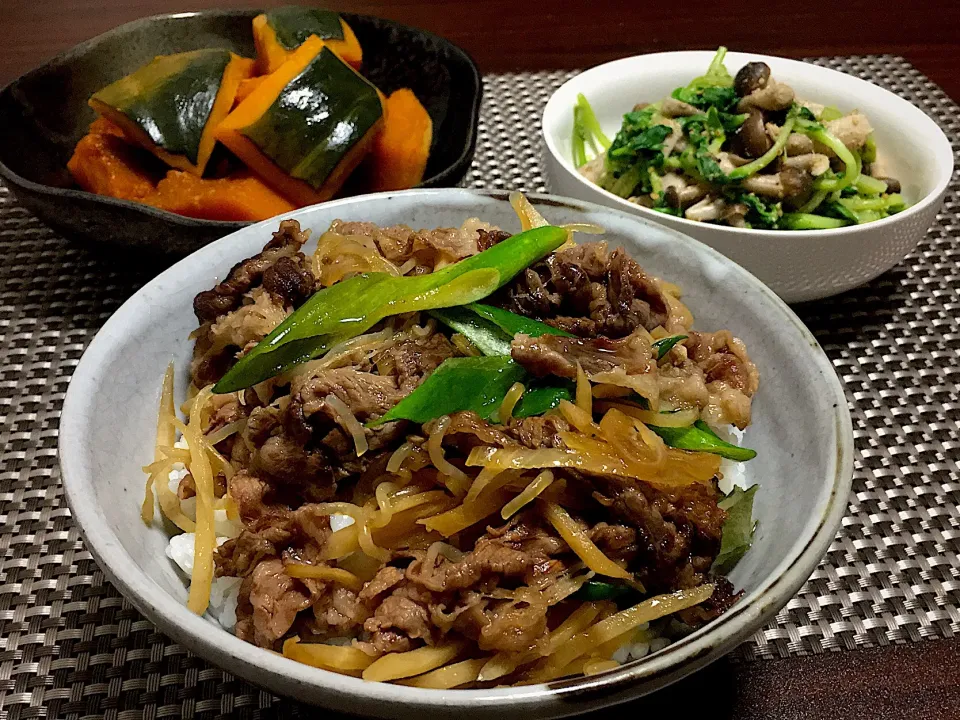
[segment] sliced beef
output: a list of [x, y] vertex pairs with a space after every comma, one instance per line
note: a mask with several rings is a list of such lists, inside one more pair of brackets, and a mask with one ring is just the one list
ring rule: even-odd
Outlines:
[[218, 548], [215, 553], [216, 570], [218, 576], [239, 577], [247, 577], [264, 559], [278, 557], [281, 552], [276, 544], [287, 544], [292, 536], [284, 530], [278, 530], [274, 527], [260, 533], [244, 529], [237, 538], [229, 540]]
[[297, 255], [301, 247], [307, 240], [308, 234], [301, 232], [298, 221], [294, 220], [282, 221], [278, 230], [260, 253], [236, 264], [228, 273], [226, 278], [212, 289], [198, 294], [194, 300], [194, 310], [197, 317], [201, 322], [213, 322], [223, 315], [240, 307], [243, 295], [261, 282], [267, 270], [282, 258], [292, 259]]
[[637, 531], [633, 528], [625, 525], [613, 524], [601, 521], [588, 530], [588, 536], [610, 559], [626, 561], [629, 565], [638, 552], [637, 539]]
[[[244, 577], [264, 559], [292, 553], [298, 558], [306, 558], [313, 562], [331, 533], [328, 516], [320, 511], [316, 504], [309, 503], [294, 509], [278, 502], [267, 504], [261, 496], [269, 491], [266, 482], [254, 489], [250, 481], [245, 479], [239, 485], [235, 481], [239, 474], [231, 480], [231, 493], [240, 508], [240, 514], [244, 527], [239, 536], [224, 543], [215, 550], [215, 559], [218, 576], [235, 576]], [[260, 494], [255, 503], [251, 502], [255, 494]], [[243, 473], [246, 478], [253, 477]]]
[[627, 336], [640, 326], [650, 330], [666, 322], [668, 315], [667, 301], [656, 282], [621, 248], [610, 252], [605, 242], [585, 244], [559, 251], [522, 273], [497, 294], [496, 301], [502, 306], [514, 312], [538, 319], [582, 337], [595, 337], [599, 335], [615, 338]]
[[325, 369], [296, 377], [291, 385], [291, 405], [302, 409], [303, 416], [309, 420], [313, 415], [321, 414], [333, 421], [335, 415], [325, 402], [328, 395], [334, 395], [344, 402], [360, 421], [383, 415], [403, 397], [394, 377], [359, 371], [351, 367], [331, 369]]
[[720, 576], [713, 576], [708, 580], [715, 585], [714, 592], [709, 599], [698, 605], [688, 608], [677, 613], [678, 619], [692, 627], [699, 627], [715, 619], [732, 607], [744, 592], [736, 591], [727, 578]]
[[[457, 450], [465, 456], [475, 447], [482, 445], [505, 447], [518, 444], [534, 449], [544, 447], [562, 447], [563, 443], [559, 433], [571, 430], [570, 425], [561, 417], [556, 415], [513, 418], [505, 425], [494, 425], [482, 419], [474, 411], [461, 411], [451, 415], [443, 440], [443, 445]], [[436, 426], [437, 421], [431, 421], [423, 425], [423, 433], [429, 436]]]
[[457, 562], [453, 562], [438, 554], [431, 564], [427, 564], [426, 554], [418, 552], [406, 571], [406, 578], [435, 592], [468, 589], [490, 579], [499, 582], [506, 578], [522, 579], [525, 584], [530, 584], [546, 571], [554, 569], [550, 558], [567, 550], [565, 543], [541, 524], [533, 513], [527, 512], [516, 516], [501, 528], [488, 528], [486, 533], [477, 540], [473, 549]]
[[261, 287], [257, 287], [242, 297], [237, 307], [219, 316], [216, 321], [204, 323], [198, 332], [191, 369], [194, 384], [200, 387], [220, 379], [240, 355], [252, 348], [286, 318], [290, 311], [282, 301]]
[[377, 608], [373, 616], [364, 622], [364, 629], [372, 635], [371, 642], [380, 652], [395, 651], [400, 645], [407, 649], [413, 646], [413, 641], [419, 640], [433, 645], [433, 629], [428, 608], [398, 591], [387, 597]]
[[558, 415], [547, 415], [511, 419], [505, 428], [506, 433], [522, 445], [533, 449], [542, 448], [562, 448], [564, 444], [560, 434], [571, 430], [569, 423]]
[[313, 607], [315, 631], [320, 633], [333, 631], [338, 634], [360, 628], [369, 617], [369, 612], [365, 606], [359, 599], [356, 592], [344, 587], [335, 587], [329, 592], [324, 594]]
[[409, 273], [418, 274], [431, 271], [473, 255], [502, 239], [500, 231], [477, 221], [468, 221], [459, 228], [443, 228], [416, 231], [407, 226], [401, 225], [382, 228], [367, 222], [346, 222], [338, 220], [331, 225], [330, 231], [346, 235], [359, 235], [372, 238], [380, 252], [386, 259], [400, 267], [412, 259], [416, 265]]
[[[477, 641], [479, 649], [498, 652], [523, 652], [537, 647], [546, 639], [547, 621], [547, 613], [542, 605], [529, 603], [524, 601], [502, 601], [490, 603], [485, 609], [482, 616], [484, 621], [478, 628]], [[462, 616], [468, 620], [473, 616], [466, 615]]]
[[727, 513], [717, 506], [718, 492], [714, 487], [697, 483], [669, 490], [657, 488], [642, 481], [607, 475], [579, 476], [596, 489], [596, 498], [622, 522], [636, 531], [637, 553], [630, 568], [650, 592], [669, 592], [677, 589], [694, 587], [706, 581], [709, 569], [719, 551], [722, 528]]
[[703, 418], [709, 423], [717, 425], [733, 424], [742, 429], [750, 423], [752, 399], [759, 385], [759, 375], [742, 342], [726, 331], [704, 333], [689, 331], [689, 337], [676, 347], [681, 352], [671, 352], [666, 362], [659, 367], [660, 398], [676, 405], [699, 406]]
[[405, 339], [388, 347], [375, 358], [377, 366], [382, 375], [390, 375], [396, 377], [396, 384], [402, 394], [407, 394], [417, 387], [429, 373], [436, 369], [443, 361], [456, 355], [456, 350], [444, 334], [434, 333], [424, 338]]
[[298, 307], [315, 291], [315, 279], [306, 259], [301, 252], [292, 257], [282, 256], [263, 273], [263, 287], [270, 293], [282, 301], [285, 306]]
[[605, 337], [586, 339], [549, 335], [535, 337], [519, 334], [512, 341], [511, 350], [512, 358], [535, 376], [542, 377], [553, 375], [573, 380], [577, 378], [577, 363], [581, 366], [588, 376], [621, 368], [629, 375], [638, 375], [650, 372], [656, 368], [650, 342], [642, 334], [635, 333], [619, 340], [612, 340]]
[[240, 589], [240, 600], [238, 604], [236, 633], [238, 637], [254, 643], [261, 647], [270, 648], [289, 631], [300, 612], [310, 607], [319, 598], [322, 585], [316, 581], [296, 579], [286, 574], [282, 560], [274, 558], [260, 562], [244, 580]]
[[479, 251], [484, 251], [503, 241], [511, 237], [510, 233], [497, 229], [489, 230], [479, 229], [477, 233], [477, 245]]
[[287, 435], [282, 433], [270, 437], [259, 447], [253, 459], [253, 467], [276, 482], [303, 487], [309, 486], [312, 501], [331, 498], [334, 491], [335, 472], [326, 454], [316, 449], [308, 449]]

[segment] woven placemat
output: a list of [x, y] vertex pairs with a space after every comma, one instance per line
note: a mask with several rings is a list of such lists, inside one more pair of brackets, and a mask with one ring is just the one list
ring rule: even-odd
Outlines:
[[[225, 715], [242, 718], [266, 707], [285, 717], [310, 712], [291, 702], [280, 701], [197, 658], [161, 634], [110, 587], [84, 547], [64, 501], [56, 460], [57, 425], [62, 401], [72, 371], [95, 332], [115, 309], [150, 277], [151, 272], [81, 248], [57, 236], [0, 190], [0, 489], [0, 720], [42, 717], [162, 718]], [[942, 212], [919, 249], [899, 266], [867, 286], [833, 299], [797, 308], [817, 336], [844, 382], [853, 415], [858, 458], [851, 504], [840, 533], [814, 575], [773, 622], [735, 652], [743, 660], [856, 648], [960, 635], [960, 476], [958, 466], [960, 403], [956, 357], [960, 347], [960, 275], [960, 183], [953, 181]], [[573, 73], [552, 72], [487, 76], [477, 155], [465, 186], [547, 191], [540, 166], [539, 115], [550, 93]], [[935, 119], [959, 147], [960, 108], [900, 57], [871, 56], [819, 60], [825, 65], [866, 78], [910, 100]]]

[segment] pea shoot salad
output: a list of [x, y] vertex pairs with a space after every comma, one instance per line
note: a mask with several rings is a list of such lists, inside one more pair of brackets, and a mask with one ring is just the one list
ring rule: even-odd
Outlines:
[[906, 209], [899, 181], [885, 174], [868, 117], [856, 110], [845, 113], [836, 108], [798, 99], [793, 89], [772, 77], [770, 67], [762, 62], [748, 62], [732, 77], [723, 63], [727, 48], [720, 47], [706, 72], [656, 103], [640, 103], [623, 116], [623, 122], [612, 142], [603, 132], [586, 96], [580, 94], [574, 107], [573, 160], [582, 175], [611, 193], [653, 210], [686, 219], [744, 228], [796, 230], [822, 230], [876, 221]]

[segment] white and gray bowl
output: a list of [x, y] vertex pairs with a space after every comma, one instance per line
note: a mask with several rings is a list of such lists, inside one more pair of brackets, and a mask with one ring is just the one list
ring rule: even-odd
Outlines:
[[860, 109], [873, 125], [879, 154], [889, 175], [899, 179], [910, 207], [896, 215], [875, 222], [829, 230], [801, 231], [742, 229], [674, 217], [631, 203], [585, 179], [572, 163], [572, 110], [578, 94], [583, 93], [591, 104], [604, 131], [612, 138], [620, 127], [623, 117], [636, 103], [657, 101], [704, 72], [715, 53], [701, 50], [640, 55], [610, 62], [585, 71], [563, 84], [549, 99], [542, 116], [546, 171], [553, 192], [613, 207], [673, 228], [703, 242], [744, 266], [790, 303], [827, 297], [861, 285], [893, 267], [917, 246], [936, 217], [953, 173], [953, 153], [949, 140], [934, 121], [908, 101], [873, 84], [838, 71], [794, 60], [747, 53], [728, 52], [725, 62], [732, 74], [749, 61], [763, 61], [771, 67], [773, 77], [790, 85], [802, 99], [847, 110]]
[[[186, 609], [186, 586], [164, 553], [168, 538], [162, 527], [144, 527], [138, 512], [144, 485], [140, 467], [151, 462], [161, 380], [168, 362], [176, 364], [178, 392], [185, 392], [192, 342], [187, 337], [196, 324], [191, 307], [194, 295], [218, 282], [234, 263], [261, 250], [280, 218], [247, 227], [200, 250], [159, 275], [127, 301], [103, 326], [80, 361], [68, 390], [61, 419], [59, 452], [66, 497], [88, 547], [110, 580], [147, 617], [178, 642], [218, 666], [280, 694], [340, 711], [387, 718], [482, 718], [495, 711], [500, 718], [548, 718], [564, 716], [629, 700], [664, 686], [713, 661], [749, 637], [787, 603], [812, 572], [832, 541], [846, 507], [851, 485], [853, 443], [850, 417], [840, 383], [814, 337], [782, 301], [750, 274], [715, 251], [675, 231], [634, 216], [587, 203], [548, 196], [530, 196], [535, 206], [553, 223], [586, 222], [602, 225], [610, 242], [624, 247], [649, 271], [679, 284], [701, 330], [730, 329], [746, 342], [763, 378], [745, 443], [760, 453], [746, 467], [748, 482], [761, 485], [754, 506], [759, 525], [754, 546], [731, 575], [731, 581], [745, 592], [737, 604], [719, 619], [647, 658], [599, 675], [525, 687], [442, 691], [368, 682], [302, 665], [244, 642]], [[408, 191], [345, 199], [288, 214], [318, 235], [336, 218], [421, 227], [456, 226], [472, 215], [514, 231], [519, 225], [504, 194], [449, 189]]]

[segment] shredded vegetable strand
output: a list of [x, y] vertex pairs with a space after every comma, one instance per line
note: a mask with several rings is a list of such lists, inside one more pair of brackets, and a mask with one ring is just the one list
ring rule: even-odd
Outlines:
[[[175, 406], [173, 396], [174, 368], [171, 362], [166, 369], [162, 383], [158, 415], [154, 457], [154, 461], [159, 461], [165, 458], [161, 448], [173, 446], [175, 441], [175, 428], [173, 422], [175, 415]], [[152, 524], [154, 516], [154, 489], [158, 477], [151, 472], [146, 482], [144, 497], [141, 508], [141, 518], [146, 525]], [[166, 484], [166, 478], [161, 476], [161, 484]]]
[[516, 192], [511, 192], [509, 196], [509, 202], [520, 220], [521, 224], [521, 230], [526, 231], [535, 228], [550, 225], [545, 219], [522, 193]]
[[350, 435], [355, 445], [356, 456], [360, 457], [368, 451], [368, 444], [363, 427], [346, 403], [337, 396], [332, 393], [327, 395], [324, 402], [334, 413], [337, 421]]
[[481, 669], [487, 661], [486, 657], [461, 661], [445, 666], [410, 679], [399, 680], [398, 684], [414, 687], [430, 689], [451, 689], [477, 680]]
[[578, 408], [588, 415], [592, 417], [592, 393], [590, 383], [580, 363], [577, 361], [576, 404]]
[[343, 586], [355, 591], [359, 591], [364, 583], [354, 574], [344, 569], [320, 565], [313, 565], [302, 563], [289, 563], [283, 568], [288, 576], [299, 578], [308, 578], [329, 581]]
[[521, 382], [516, 382], [508, 390], [502, 402], [498, 411], [498, 418], [501, 423], [506, 424], [512, 419], [514, 409], [521, 398], [525, 391], [525, 386]]
[[561, 676], [567, 666], [575, 660], [603, 644], [643, 624], [704, 602], [713, 594], [714, 586], [709, 583], [689, 590], [683, 590], [670, 594], [656, 596], [602, 620], [564, 643], [533, 679], [542, 681]]
[[189, 422], [183, 429], [183, 434], [187, 441], [191, 454], [190, 470], [196, 486], [196, 524], [194, 558], [194, 565], [187, 604], [189, 609], [196, 614], [201, 615], [206, 611], [209, 601], [214, 569], [213, 562], [213, 553], [216, 541], [215, 534], [214, 499], [213, 475], [209, 457], [202, 444], [202, 425], [204, 408], [211, 395], [211, 387], [206, 387], [198, 393], [192, 405]]
[[378, 681], [382, 682], [415, 676], [428, 672], [444, 665], [454, 659], [465, 648], [465, 643], [458, 642], [437, 646], [427, 646], [406, 652], [387, 654], [379, 658], [363, 671], [363, 679], [369, 681]]
[[593, 542], [578, 522], [569, 515], [566, 510], [555, 503], [545, 503], [545, 515], [563, 539], [584, 563], [592, 570], [599, 574], [611, 577], [630, 579], [632, 575], [605, 555]]
[[241, 431], [245, 427], [247, 420], [245, 418], [226, 424], [206, 435], [204, 439], [212, 446], [215, 446], [224, 440]]
[[600, 613], [596, 603], [587, 602], [582, 604], [567, 617], [562, 624], [552, 631], [542, 652], [530, 651], [519, 653], [513, 653], [501, 652], [489, 659], [483, 666], [477, 678], [481, 682], [491, 681], [512, 673], [516, 668], [552, 654], [575, 635], [583, 630], [593, 622]]
[[297, 635], [284, 641], [282, 652], [283, 656], [314, 667], [348, 673], [362, 671], [369, 667], [375, 659], [356, 647], [313, 643], [302, 643]]
[[443, 437], [450, 423], [450, 416], [444, 416], [438, 420], [434, 430], [430, 434], [427, 441], [427, 448], [431, 462], [438, 471], [450, 481], [448, 487], [457, 495], [462, 495], [470, 485], [470, 478], [465, 472], [455, 466], [446, 459], [442, 444]]
[[554, 475], [551, 471], [546, 470], [539, 473], [526, 487], [519, 495], [505, 505], [501, 511], [501, 516], [504, 520], [508, 519], [525, 506], [537, 498], [554, 481]]
[[448, 537], [477, 523], [494, 513], [500, 510], [510, 497], [509, 491], [505, 488], [491, 488], [486, 492], [482, 493], [473, 503], [465, 503], [438, 515], [419, 521], [427, 530], [439, 532], [443, 537]]

